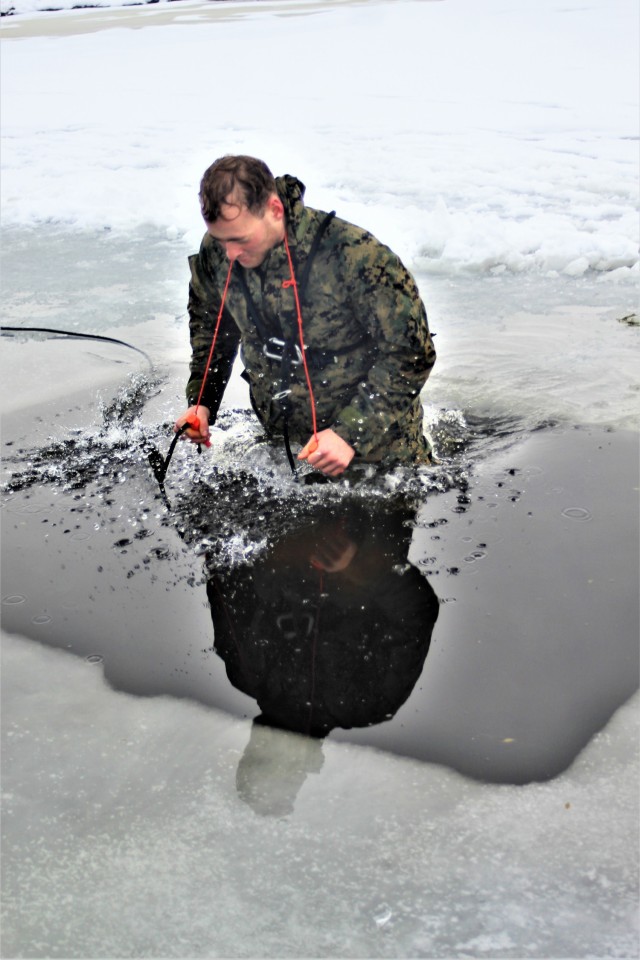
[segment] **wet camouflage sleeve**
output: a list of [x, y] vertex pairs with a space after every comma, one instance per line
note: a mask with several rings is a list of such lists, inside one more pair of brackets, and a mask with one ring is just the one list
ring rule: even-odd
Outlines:
[[426, 312], [414, 280], [395, 254], [368, 233], [356, 231], [357, 240], [343, 250], [344, 286], [349, 292], [350, 308], [377, 346], [377, 351], [366, 376], [336, 417], [334, 428], [362, 457], [393, 443], [399, 425], [404, 424], [404, 434], [411, 422], [418, 442], [422, 442], [422, 418], [419, 395], [435, 362], [436, 356], [428, 326]]
[[217, 339], [215, 352], [210, 369], [205, 371], [220, 307], [220, 284], [213, 279], [206, 269], [206, 258], [200, 254], [189, 257], [191, 276], [188, 305], [191, 347], [190, 377], [186, 389], [187, 400], [190, 406], [196, 403], [204, 375], [207, 379], [201, 402], [210, 409], [210, 424], [214, 423], [232, 368], [240, 340], [240, 331], [225, 308]]

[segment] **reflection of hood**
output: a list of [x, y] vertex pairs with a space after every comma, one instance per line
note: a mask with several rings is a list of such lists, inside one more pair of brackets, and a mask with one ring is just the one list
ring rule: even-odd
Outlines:
[[411, 531], [406, 527], [407, 511], [351, 511], [336, 530], [358, 549], [347, 570], [336, 574], [315, 569], [308, 560], [318, 548], [319, 529], [325, 542], [337, 515], [324, 509], [316, 526], [305, 525], [282, 539], [252, 567], [245, 567], [209, 580], [208, 591], [215, 631], [215, 650], [224, 660], [232, 684], [256, 700], [263, 713], [264, 723], [321, 737], [332, 729], [368, 726], [391, 718], [410, 694], [422, 670], [439, 608], [437, 598], [428, 581], [414, 568], [401, 562], [406, 558]]

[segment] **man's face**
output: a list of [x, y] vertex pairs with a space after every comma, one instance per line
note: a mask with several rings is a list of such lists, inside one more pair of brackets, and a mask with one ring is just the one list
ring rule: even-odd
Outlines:
[[220, 244], [229, 260], [237, 261], [243, 268], [252, 269], [258, 267], [264, 260], [270, 250], [284, 239], [284, 211], [280, 198], [273, 196], [268, 200], [263, 216], [257, 216], [249, 212], [247, 208], [231, 204], [227, 205], [228, 216], [221, 217], [213, 223], [206, 223], [209, 235]]

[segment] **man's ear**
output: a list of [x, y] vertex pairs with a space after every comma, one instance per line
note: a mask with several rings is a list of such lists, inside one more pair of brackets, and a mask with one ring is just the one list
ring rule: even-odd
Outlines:
[[267, 202], [267, 208], [276, 219], [279, 220], [284, 218], [284, 207], [280, 198], [277, 194], [273, 194]]

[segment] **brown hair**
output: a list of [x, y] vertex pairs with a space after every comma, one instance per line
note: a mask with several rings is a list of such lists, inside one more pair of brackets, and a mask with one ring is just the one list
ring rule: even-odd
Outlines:
[[199, 196], [203, 218], [208, 223], [213, 223], [224, 215], [223, 208], [229, 206], [247, 207], [250, 213], [259, 216], [263, 213], [269, 197], [277, 191], [274, 177], [264, 161], [251, 157], [227, 155], [218, 159], [205, 171], [200, 184]]

